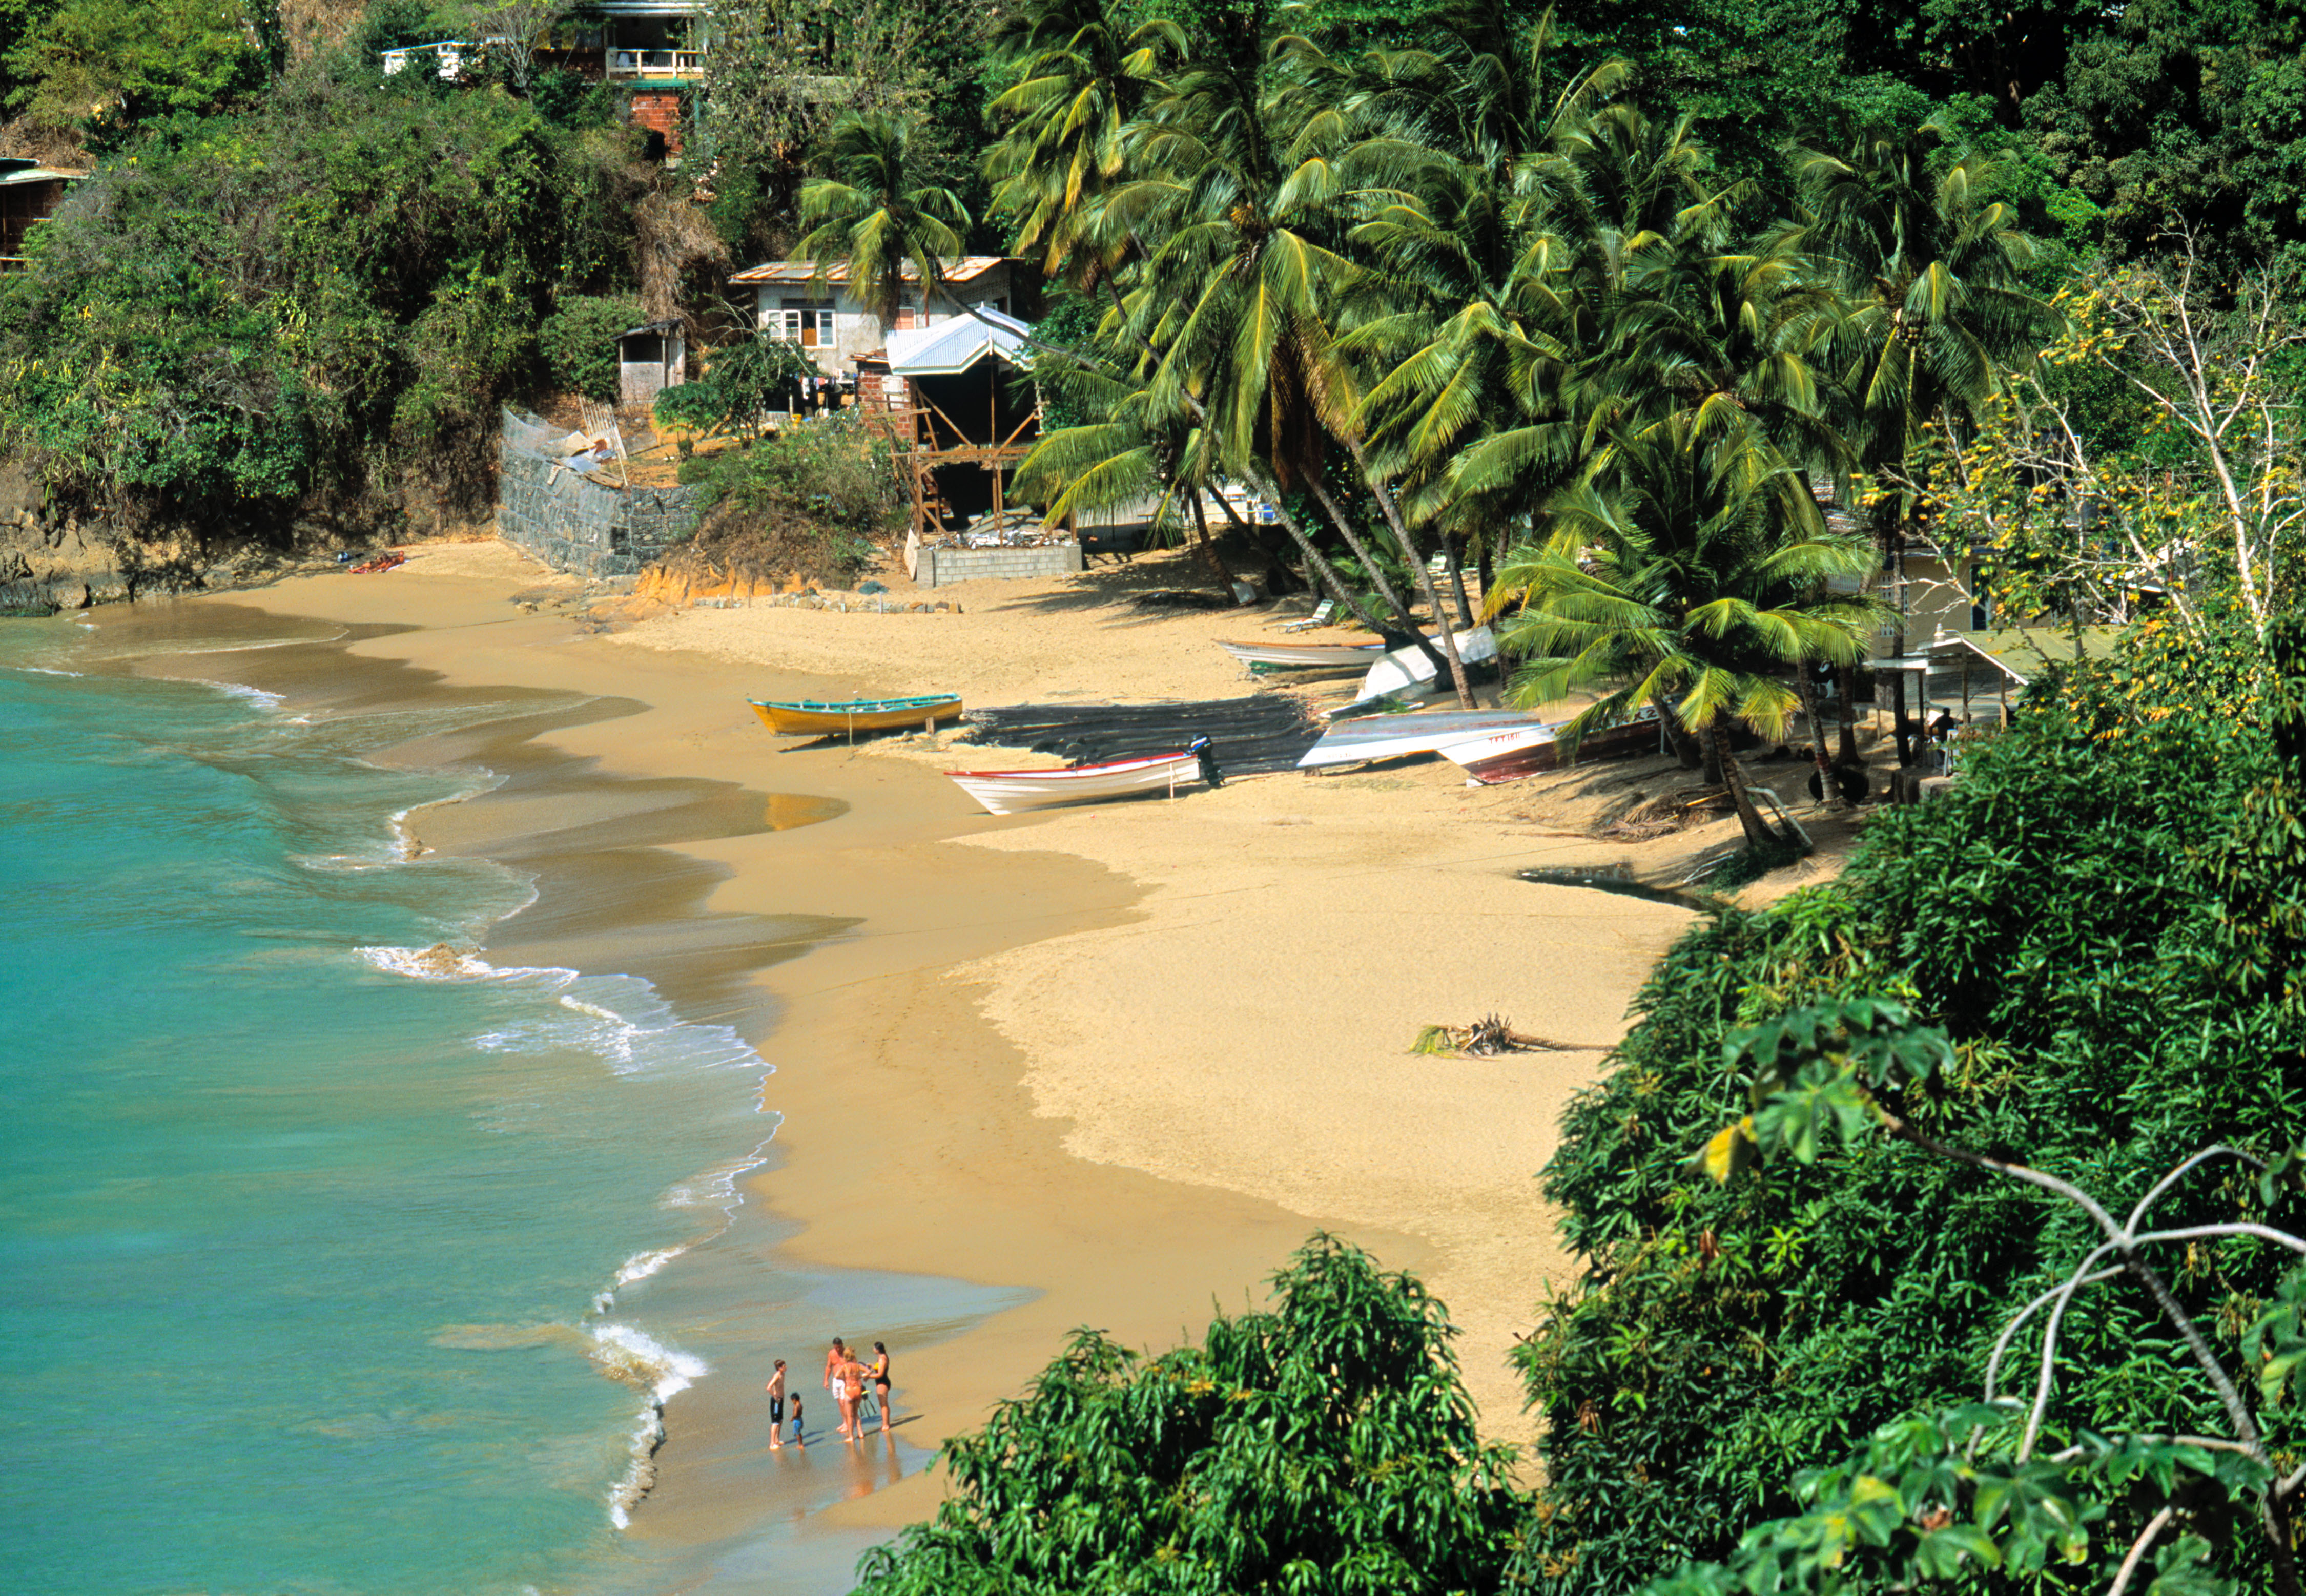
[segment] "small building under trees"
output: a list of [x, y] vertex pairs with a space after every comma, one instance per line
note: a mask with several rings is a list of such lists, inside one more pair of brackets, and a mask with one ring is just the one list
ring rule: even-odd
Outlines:
[[649, 406], [659, 391], [686, 381], [686, 346], [683, 325], [677, 318], [646, 322], [626, 329], [618, 336], [619, 379], [619, 403], [626, 406]]
[[32, 160], [18, 158], [0, 158], [0, 273], [27, 269], [26, 246], [35, 227], [54, 214], [70, 183], [86, 175], [86, 172], [47, 167]]

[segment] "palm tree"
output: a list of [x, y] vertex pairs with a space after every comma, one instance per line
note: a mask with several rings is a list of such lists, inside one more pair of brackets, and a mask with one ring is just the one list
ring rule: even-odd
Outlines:
[[[1789, 244], [1819, 262], [1851, 307], [1833, 343], [1849, 430], [1858, 441], [1860, 465], [1874, 473], [1902, 472], [1926, 422], [1960, 426], [2001, 388], [2003, 363], [2021, 357], [2055, 328], [2057, 313], [2024, 286], [2022, 275], [2036, 249], [2009, 206], [1984, 200], [1995, 177], [1992, 161], [1972, 152], [1934, 174], [1932, 166], [1955, 135], [1951, 121], [1941, 112], [1907, 131], [1864, 133], [1842, 154], [1800, 148], [1793, 155], [1806, 208], [1787, 233]], [[1876, 530], [1899, 588], [1908, 508], [1900, 501], [1886, 501]], [[1841, 759], [1856, 763], [1848, 675], [1842, 691]], [[1901, 764], [1909, 754], [1901, 679], [1896, 721]], [[1903, 598], [1900, 593], [1894, 647], [1904, 653]]]
[[1301, 487], [1314, 496], [1392, 618], [1470, 697], [1448, 621], [1423, 577], [1443, 641], [1437, 654], [1325, 474], [1332, 439], [1356, 455], [1368, 487], [1414, 568], [1423, 572], [1383, 480], [1370, 470], [1351, 426], [1353, 381], [1331, 354], [1330, 307], [1357, 269], [1332, 246], [1342, 197], [1329, 149], [1343, 140], [1336, 118], [1292, 97], [1278, 56], [1306, 47], [1274, 38], [1263, 5], [1255, 5], [1166, 80], [1127, 134], [1128, 178], [1108, 190], [1096, 221], [1108, 259], [1131, 258], [1129, 292], [1114, 287], [1113, 335], [1139, 352], [1149, 427], [1174, 421], [1200, 433], [1192, 452], [1250, 483], [1279, 509], [1282, 525], [1309, 563], [1346, 595], [1286, 505], [1287, 490]]
[[994, 209], [1012, 223], [1018, 250], [1042, 252], [1045, 277], [1080, 278], [1108, 262], [1089, 241], [1094, 205], [1124, 174], [1126, 130], [1157, 81], [1162, 58], [1183, 51], [1183, 38], [1174, 23], [1156, 20], [1129, 31], [1116, 9], [1103, 0], [1032, 0], [1014, 14], [994, 45], [995, 58], [1014, 66], [1018, 79], [988, 106], [988, 116], [1003, 124], [1002, 137], [986, 151], [985, 171], [995, 185]]
[[1658, 699], [1708, 740], [1750, 845], [1769, 842], [1776, 835], [1755, 806], [1730, 742], [1729, 729], [1738, 722], [1770, 738], [1782, 738], [1800, 702], [1781, 674], [1816, 660], [1855, 660], [1877, 605], [1862, 595], [1832, 593], [1827, 578], [1869, 572], [1874, 553], [1863, 536], [1830, 532], [1798, 471], [1754, 429], [1685, 409], [1644, 426], [1625, 416], [1601, 426], [1601, 445], [1584, 476], [1549, 503], [1550, 538], [1524, 547], [1502, 564], [1490, 608], [1516, 611], [1501, 630], [1500, 644], [1527, 658], [1512, 687], [1516, 702], [1536, 704], [1597, 679], [1618, 684], [1571, 722], [1568, 738], [1623, 718], [1634, 704]]
[[800, 194], [800, 221], [811, 230], [800, 241], [801, 252], [816, 266], [820, 282], [837, 266], [846, 266], [849, 294], [893, 327], [905, 291], [905, 269], [910, 267], [927, 299], [950, 296], [944, 288], [944, 261], [960, 257], [971, 218], [952, 189], [924, 180], [918, 169], [911, 124], [903, 117], [885, 112], [844, 113], [830, 131], [829, 151], [833, 175], [807, 182]]

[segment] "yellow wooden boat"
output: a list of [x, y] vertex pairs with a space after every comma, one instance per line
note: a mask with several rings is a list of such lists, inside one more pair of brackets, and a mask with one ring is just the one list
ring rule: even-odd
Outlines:
[[959, 695], [942, 694], [880, 700], [821, 701], [748, 701], [761, 720], [773, 732], [790, 735], [821, 736], [921, 727], [932, 730], [937, 720], [956, 718], [961, 711]]

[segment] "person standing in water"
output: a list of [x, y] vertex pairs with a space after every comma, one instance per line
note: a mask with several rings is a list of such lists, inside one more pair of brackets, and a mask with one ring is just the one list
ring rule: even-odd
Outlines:
[[791, 1441], [795, 1446], [805, 1447], [802, 1410], [802, 1398], [796, 1393], [790, 1400], [790, 1413]]
[[765, 1387], [769, 1395], [772, 1426], [770, 1449], [781, 1449], [781, 1433], [784, 1418], [786, 1367], [785, 1360], [775, 1360], [773, 1376]]
[[869, 1371], [851, 1356], [835, 1374], [836, 1388], [845, 1390], [843, 1433], [852, 1441], [862, 1438], [861, 1409], [865, 1399]]
[[827, 1390], [831, 1390], [835, 1372], [840, 1365], [849, 1361], [849, 1353], [844, 1341], [840, 1336], [833, 1336], [826, 1357], [824, 1378], [821, 1385]]
[[891, 1388], [891, 1361], [884, 1344], [876, 1340], [873, 1344], [875, 1356], [870, 1373], [875, 1395], [880, 1409], [881, 1432], [887, 1433], [891, 1422], [890, 1392]]

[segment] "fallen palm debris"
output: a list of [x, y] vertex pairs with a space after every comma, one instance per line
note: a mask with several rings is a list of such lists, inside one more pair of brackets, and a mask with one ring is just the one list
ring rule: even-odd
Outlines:
[[1493, 1013], [1465, 1027], [1430, 1024], [1422, 1028], [1410, 1051], [1414, 1054], [1442, 1056], [1492, 1056], [1508, 1054], [1549, 1051], [1603, 1051], [1599, 1045], [1567, 1043], [1515, 1032], [1504, 1017]]

